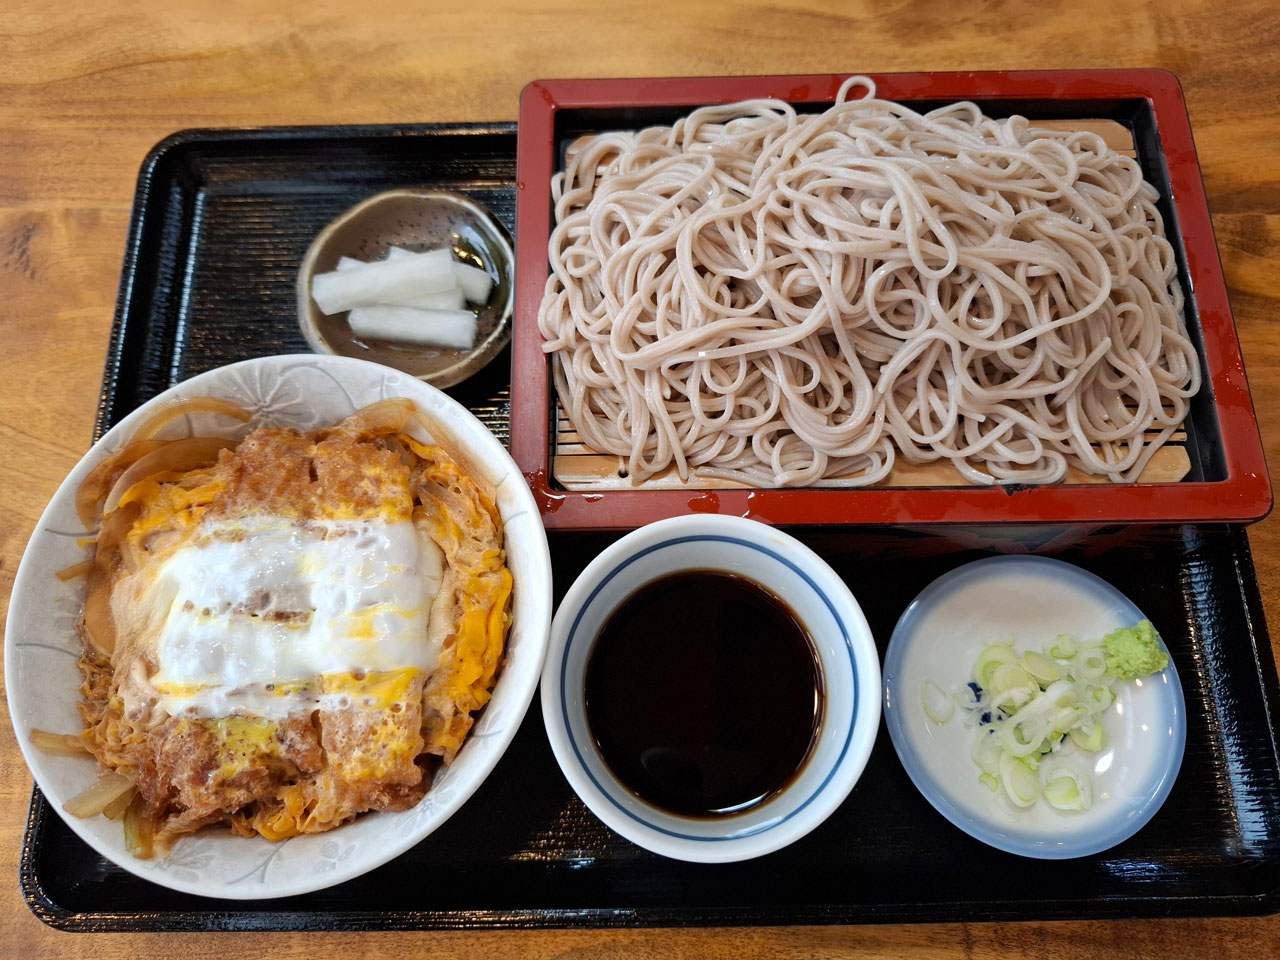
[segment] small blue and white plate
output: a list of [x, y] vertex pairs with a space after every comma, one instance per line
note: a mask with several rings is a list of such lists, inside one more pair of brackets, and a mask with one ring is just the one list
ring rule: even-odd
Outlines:
[[950, 693], [970, 680], [979, 653], [990, 643], [1011, 641], [1017, 651], [1044, 650], [1061, 633], [1098, 640], [1117, 628], [1131, 626], [1146, 617], [1138, 607], [1109, 583], [1071, 564], [1038, 556], [997, 556], [969, 563], [932, 582], [905, 610], [895, 628], [883, 666], [884, 712], [889, 733], [904, 767], [919, 790], [942, 815], [971, 836], [998, 849], [1032, 858], [1063, 859], [1093, 855], [1123, 842], [1145, 826], [1167, 798], [1180, 767], [1186, 739], [1185, 704], [1173, 661], [1160, 673], [1122, 685], [1104, 720], [1108, 741], [1093, 763], [1094, 802], [1088, 811], [1065, 813], [1040, 800], [1030, 808], [1016, 809], [977, 780], [981, 771], [970, 756], [977, 734], [959, 707], [947, 723], [936, 723], [923, 711], [922, 688], [930, 680]]

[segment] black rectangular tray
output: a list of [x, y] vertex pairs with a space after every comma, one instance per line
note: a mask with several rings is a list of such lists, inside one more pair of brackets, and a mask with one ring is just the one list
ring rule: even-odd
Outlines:
[[[537, 700], [506, 755], [476, 795], [437, 832], [396, 860], [353, 881], [306, 896], [249, 902], [200, 899], [158, 887], [103, 860], [73, 834], [34, 790], [20, 870], [24, 897], [35, 914], [54, 928], [76, 931], [365, 929], [774, 924], [1251, 914], [1280, 910], [1280, 763], [1275, 720], [1280, 691], [1246, 535], [1239, 527], [1191, 527], [1104, 531], [1055, 554], [1095, 572], [1129, 595], [1159, 627], [1172, 650], [1187, 701], [1188, 733], [1183, 769], [1166, 804], [1146, 828], [1110, 852], [1071, 861], [1034, 861], [998, 852], [966, 836], [938, 815], [909, 782], [883, 729], [863, 777], [845, 804], [816, 832], [783, 851], [737, 865], [694, 865], [653, 856], [612, 835], [574, 796], [550, 753]], [[515, 127], [492, 125], [335, 127], [185, 132], [158, 144], [142, 167], [102, 394], [98, 432], [173, 383], [229, 361], [306, 349], [294, 316], [294, 271], [311, 238], [328, 220], [365, 195], [400, 185], [441, 186], [473, 194], [513, 227]], [[984, 553], [954, 539], [893, 529], [826, 530], [796, 531], [851, 583], [883, 648], [904, 606], [933, 578]], [[451, 391], [505, 440], [508, 431], [507, 360], [501, 357], [481, 376]], [[614, 533], [555, 533], [550, 539], [558, 595]]]

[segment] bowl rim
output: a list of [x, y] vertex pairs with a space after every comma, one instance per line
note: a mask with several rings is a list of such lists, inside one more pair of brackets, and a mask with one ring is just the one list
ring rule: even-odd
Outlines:
[[514, 274], [516, 258], [512, 241], [505, 228], [486, 206], [467, 194], [442, 188], [397, 187], [368, 196], [348, 208], [324, 226], [313, 238], [300, 262], [295, 281], [296, 312], [299, 329], [311, 350], [321, 355], [342, 356], [320, 333], [318, 322], [319, 309], [310, 296], [310, 281], [315, 272], [315, 263], [339, 229], [367, 214], [372, 209], [391, 200], [410, 198], [442, 202], [468, 211], [501, 252], [502, 263], [496, 268], [508, 277], [505, 299], [497, 305], [498, 319], [492, 333], [449, 366], [423, 375], [400, 372], [440, 389], [456, 385], [486, 367], [511, 340], [515, 300]]
[[[398, 370], [356, 358], [329, 355], [283, 354], [249, 359], [211, 369], [172, 386], [135, 408], [96, 441], [62, 480], [33, 529], [17, 570], [6, 620], [4, 663], [10, 719], [23, 759], [49, 805], [76, 835], [104, 858], [141, 878], [184, 893], [215, 899], [238, 900], [265, 899], [260, 887], [224, 885], [212, 892], [206, 882], [186, 880], [179, 870], [147, 868], [164, 860], [140, 861], [126, 853], [122, 843], [103, 842], [89, 827], [89, 822], [68, 814], [60, 804], [69, 797], [50, 786], [51, 764], [67, 759], [42, 752], [28, 741], [29, 726], [23, 714], [30, 697], [23, 692], [31, 684], [19, 682], [21, 617], [28, 592], [39, 589], [34, 559], [49, 550], [50, 522], [67, 511], [75, 488], [87, 472], [159, 406], [177, 397], [190, 395], [232, 372], [255, 376], [291, 366], [320, 370], [355, 405], [349, 391], [351, 380], [359, 371], [399, 395], [409, 395], [421, 408], [429, 397], [437, 406], [431, 420], [446, 427], [447, 438], [473, 458], [482, 453], [484, 464], [501, 463], [505, 468], [501, 485], [509, 487], [514, 506], [503, 519], [507, 531], [518, 521], [533, 576], [518, 587], [527, 596], [519, 625], [513, 621], [508, 644], [520, 629], [521, 671], [500, 674], [494, 688], [511, 720], [505, 726], [465, 742], [458, 758], [480, 755], [452, 781], [442, 810], [426, 809], [407, 830], [386, 836], [391, 842], [376, 844], [376, 852], [359, 858], [354, 869], [348, 861], [283, 882], [273, 881], [270, 897], [294, 896], [324, 889], [371, 871], [410, 849], [445, 823], [468, 800], [493, 771], [514, 738], [528, 710], [542, 672], [552, 611], [550, 555], [545, 531], [527, 484], [504, 481], [522, 477], [500, 441], [461, 404], [436, 388]], [[273, 860], [287, 842], [261, 841]], [[403, 816], [372, 812], [336, 830], [379, 816]], [[78, 681], [65, 695], [79, 700]], [[331, 831], [315, 837], [341, 837]], [[434, 795], [430, 789], [421, 804]], [[467, 754], [467, 746], [481, 745]]]
[[[790, 535], [754, 520], [731, 516], [697, 515], [664, 519], [633, 530], [597, 555], [569, 587], [554, 617], [543, 672], [541, 693], [544, 722], [556, 761], [577, 795], [602, 822], [626, 839], [654, 853], [691, 862], [718, 863], [749, 859], [778, 850], [813, 831], [845, 801], [864, 771], [876, 739], [880, 717], [880, 663], [872, 633], [859, 604], [842, 578], [814, 551]], [[746, 830], [732, 829], [741, 818], [688, 819], [704, 827], [703, 833], [682, 833], [644, 819], [618, 801], [631, 792], [614, 778], [601, 784], [582, 753], [595, 748], [577, 742], [570, 728], [569, 711], [580, 717], [582, 710], [570, 707], [567, 691], [570, 643], [589, 644], [594, 640], [576, 631], [585, 613], [599, 593], [634, 562], [649, 554], [693, 540], [752, 547], [797, 573], [821, 599], [843, 633], [841, 642], [847, 655], [853, 697], [847, 727], [841, 729], [824, 722], [817, 743], [843, 735], [844, 739], [827, 773], [807, 797], [787, 803], [784, 814], [763, 821]], [[663, 820], [677, 822], [684, 818], [654, 811]], [[712, 832], [713, 824], [725, 824], [724, 833]], [[607, 774], [607, 764], [597, 757], [599, 767]]]
[[[1136, 805], [1117, 805], [1114, 813], [1087, 832], [1071, 835], [1057, 844], [1044, 846], [1023, 834], [1002, 831], [994, 824], [969, 813], [952, 797], [947, 784], [930, 772], [920, 750], [904, 726], [904, 711], [918, 704], [918, 699], [897, 689], [896, 682], [915, 620], [928, 606], [968, 579], [1029, 567], [1038, 567], [1109, 599], [1138, 621], [1146, 616], [1126, 595], [1103, 578], [1074, 564], [1043, 555], [994, 555], [964, 563], [933, 580], [912, 599], [895, 624], [884, 659], [883, 688], [885, 725], [898, 758], [915, 787], [937, 812], [969, 836], [1002, 851], [1033, 859], [1052, 860], [1074, 859], [1103, 852], [1127, 840], [1147, 825], [1166, 801], [1177, 778], [1185, 752], [1186, 736], [1186, 701], [1172, 656], [1161, 674], [1172, 710], [1170, 736], [1163, 741], [1162, 762], [1145, 797]], [[1170, 650], [1161, 638], [1160, 644], [1167, 656]]]

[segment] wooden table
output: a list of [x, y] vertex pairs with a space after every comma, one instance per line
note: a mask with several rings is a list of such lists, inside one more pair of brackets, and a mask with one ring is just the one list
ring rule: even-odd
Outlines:
[[[25, 542], [50, 495], [89, 444], [138, 163], [151, 145], [173, 130], [192, 126], [514, 120], [520, 88], [537, 77], [1152, 66], [1177, 72], [1184, 87], [1264, 440], [1273, 464], [1280, 453], [1280, 22], [1274, 0], [1135, 0], [987, 3], [969, 13], [964, 3], [793, 0], [735, 5], [666, 0], [599, 2], [484, 0], [437, 5], [369, 0], [353, 3], [228, 0], [216, 5], [192, 1], [102, 0], [92, 3], [10, 0], [0, 7], [0, 375], [0, 579], [5, 603]], [[483, 955], [494, 958], [655, 954], [696, 957], [1043, 957], [1157, 956], [1175, 958], [1277, 956], [1280, 918], [744, 929], [376, 934], [76, 935], [54, 932], [30, 915], [20, 896], [16, 875], [31, 782], [7, 721], [0, 724], [0, 955], [27, 958], [54, 956], [146, 957]], [[1251, 529], [1251, 539], [1270, 621], [1280, 625], [1280, 520], [1278, 516]]]

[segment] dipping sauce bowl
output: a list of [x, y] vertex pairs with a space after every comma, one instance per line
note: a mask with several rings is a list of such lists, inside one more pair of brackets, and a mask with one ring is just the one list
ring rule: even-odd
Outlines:
[[[880, 714], [878, 653], [861, 609], [846, 584], [821, 558], [798, 540], [768, 525], [744, 518], [711, 515], [670, 518], [632, 531], [597, 555], [569, 589], [554, 618], [542, 685], [542, 706], [550, 742], [564, 775], [587, 806], [611, 829], [647, 850], [687, 861], [724, 862], [747, 859], [775, 851], [812, 831], [841, 805], [862, 773], [876, 737]], [[602, 650], [635, 622], [618, 624], [614, 616], [651, 618], [667, 586], [685, 599], [666, 627], [651, 622], [654, 665], [635, 659], [633, 650]], [[786, 748], [760, 733], [741, 696], [744, 685], [764, 722], [792, 728], [810, 723], [811, 742], [797, 764], [759, 751]], [[777, 615], [759, 617], [767, 626], [756, 632], [735, 607], [744, 603], [743, 594], [723, 595], [725, 575], [750, 592], [759, 587]], [[803, 670], [795, 663], [797, 646], [781, 637], [789, 615], [804, 633], [816, 674], [815, 695], [806, 702]], [[598, 723], [624, 726], [630, 709], [657, 729], [649, 749], [635, 748], [634, 729], [592, 729]], [[718, 622], [732, 632], [712, 638], [694, 634]], [[626, 699], [627, 705], [589, 702], [604, 695]], [[621, 676], [592, 677], [599, 670], [624, 671]], [[770, 638], [777, 640], [776, 660], [770, 661]], [[619, 742], [632, 748], [620, 763]]]

